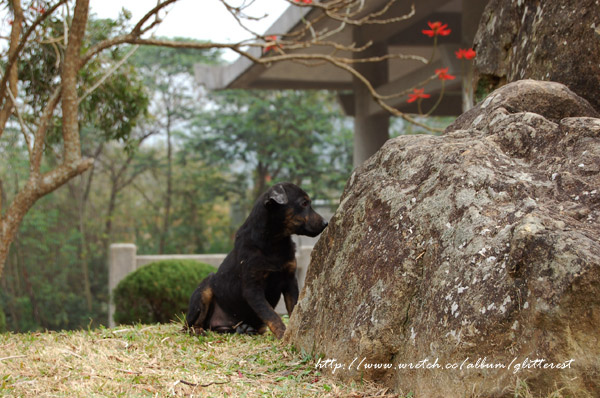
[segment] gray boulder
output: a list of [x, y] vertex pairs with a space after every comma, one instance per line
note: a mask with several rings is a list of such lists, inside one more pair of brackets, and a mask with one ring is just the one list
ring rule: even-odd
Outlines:
[[489, 83], [498, 84], [529, 78], [563, 83], [576, 93], [590, 102], [595, 109], [600, 110], [600, 5], [597, 0], [563, 0], [559, 1], [505, 0], [490, 0], [482, 16], [474, 42], [477, 53], [475, 60], [476, 69], [481, 78], [479, 84], [483, 86]]
[[343, 194], [339, 208], [314, 249], [304, 288], [290, 321], [284, 340], [306, 351], [323, 356], [317, 366], [346, 380], [368, 378], [404, 393], [413, 392], [419, 397], [509, 396], [523, 380], [535, 395], [562, 389], [577, 396], [600, 396], [600, 120], [590, 105], [561, 84], [527, 80], [508, 84], [489, 95], [487, 99], [456, 121], [443, 136], [402, 136], [390, 141], [352, 175]]

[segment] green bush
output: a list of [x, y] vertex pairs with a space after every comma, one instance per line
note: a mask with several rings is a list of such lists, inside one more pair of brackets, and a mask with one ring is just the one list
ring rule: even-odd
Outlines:
[[216, 268], [193, 260], [166, 260], [148, 264], [136, 270], [124, 278], [113, 291], [113, 301], [115, 305], [114, 321], [118, 324], [131, 324], [136, 322], [147, 323], [167, 323], [177, 318], [187, 311], [190, 296], [200, 282], [211, 273], [216, 272]]

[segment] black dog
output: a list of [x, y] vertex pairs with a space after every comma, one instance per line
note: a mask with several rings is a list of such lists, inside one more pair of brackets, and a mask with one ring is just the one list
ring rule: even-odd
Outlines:
[[281, 338], [285, 331], [285, 326], [274, 310], [283, 292], [287, 311], [290, 315], [298, 300], [298, 286], [295, 274], [296, 267], [295, 246], [291, 239], [292, 234], [305, 235], [315, 237], [327, 226], [327, 222], [311, 208], [310, 197], [301, 189], [292, 183], [278, 183], [260, 196], [247, 219], [237, 232], [233, 249], [226, 257], [216, 273], [210, 275], [202, 281], [191, 297], [186, 318], [186, 329], [196, 333], [202, 333], [205, 329], [223, 332], [254, 333], [264, 333], [267, 325], [277, 338]]

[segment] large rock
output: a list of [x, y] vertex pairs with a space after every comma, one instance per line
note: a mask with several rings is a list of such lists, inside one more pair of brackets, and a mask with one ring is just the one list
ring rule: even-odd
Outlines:
[[484, 12], [474, 42], [474, 47], [478, 54], [475, 60], [476, 69], [485, 81], [506, 81], [510, 82], [526, 78], [562, 82], [580, 96], [588, 100], [596, 109], [600, 111], [600, 5], [597, 0], [566, 0], [556, 1], [508, 0], [490, 0]]
[[[324, 356], [318, 366], [345, 379], [369, 378], [404, 392], [414, 391], [419, 397], [506, 396], [523, 379], [535, 394], [565, 388], [564, 394], [600, 396], [600, 123], [590, 105], [560, 84], [520, 80], [502, 87], [458, 121], [442, 136], [404, 136], [391, 140], [350, 177], [337, 212], [314, 249], [303, 292], [293, 313], [285, 339], [299, 348]], [[371, 367], [366, 364], [392, 364], [390, 369]], [[545, 363], [566, 369], [544, 368]]]

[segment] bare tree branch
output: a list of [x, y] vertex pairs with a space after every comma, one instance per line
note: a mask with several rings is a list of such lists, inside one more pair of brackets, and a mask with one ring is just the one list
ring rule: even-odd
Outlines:
[[158, 23], [160, 23], [159, 19], [155, 20], [149, 27], [143, 28], [143, 26], [148, 20], [154, 16], [157, 16], [158, 12], [163, 9], [167, 6], [176, 2], [178, 0], [165, 0], [163, 3], [159, 2], [154, 8], [147, 12], [145, 16], [135, 25], [131, 32], [132, 35], [139, 37], [153, 27]]
[[99, 87], [113, 74], [136, 52], [139, 47], [136, 45], [120, 60], [107, 71], [93, 86], [86, 90], [86, 92], [79, 98], [78, 102], [79, 104], [89, 95]]
[[36, 131], [30, 168], [32, 174], [37, 173], [39, 174], [45, 141], [46, 134], [50, 120], [60, 100], [61, 94], [61, 88], [59, 85], [55, 90], [45, 107], [43, 111]]
[[30, 160], [31, 162], [32, 149], [31, 145], [31, 141], [27, 130], [29, 129], [23, 119], [20, 110], [19, 112], [17, 101], [13, 94], [12, 90], [6, 90], [12, 103], [13, 107], [12, 105], [13, 110], [16, 115], [20, 125], [21, 129], [25, 142], [29, 155]]
[[[162, 10], [169, 5], [174, 3], [179, 0], [166, 0], [156, 6], [145, 14], [132, 29], [130, 33], [101, 41], [87, 51], [85, 56], [80, 61], [79, 67], [82, 67], [94, 57], [101, 52], [114, 46], [127, 43], [131, 44], [133, 40], [142, 36], [142, 35], [161, 22], [157, 15]], [[153, 17], [157, 18], [150, 26], [144, 27], [144, 24]]]

